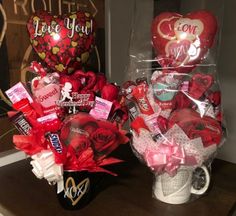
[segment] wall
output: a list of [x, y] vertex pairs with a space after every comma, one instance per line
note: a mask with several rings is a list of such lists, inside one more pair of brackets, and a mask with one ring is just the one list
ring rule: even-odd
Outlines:
[[220, 151], [219, 157], [223, 159], [231, 162], [236, 163], [236, 101], [235, 97], [236, 89], [236, 66], [235, 61], [236, 57], [235, 53], [236, 47], [236, 40], [235, 42], [236, 34], [236, 28], [232, 24], [236, 18], [235, 8], [236, 8], [236, 0], [228, 0], [224, 2], [224, 19], [222, 33], [222, 42], [220, 56], [219, 60], [218, 65], [219, 72], [222, 89], [223, 101], [225, 112], [225, 117], [227, 125], [228, 131], [228, 136], [227, 141]]

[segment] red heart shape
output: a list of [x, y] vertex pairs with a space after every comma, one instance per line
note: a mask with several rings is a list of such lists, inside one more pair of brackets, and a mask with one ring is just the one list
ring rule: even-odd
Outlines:
[[189, 91], [189, 95], [195, 99], [198, 99], [212, 86], [214, 78], [210, 75], [207, 75], [199, 73], [198, 73], [193, 76], [191, 81], [190, 84]]
[[44, 60], [50, 68], [54, 71], [63, 72], [67, 72], [71, 70], [74, 66], [81, 67], [81, 64], [85, 62], [88, 58], [90, 52], [94, 44], [95, 34], [95, 25], [94, 20], [89, 13], [85, 12], [79, 11], [78, 12], [60, 16], [54, 16], [45, 11], [38, 11], [32, 15], [28, 22], [27, 26], [30, 36], [30, 40], [33, 47], [42, 60]]
[[61, 75], [60, 78], [60, 84], [64, 85], [67, 82], [71, 83], [72, 87], [72, 92], [80, 92], [83, 90], [92, 90], [95, 85], [97, 80], [96, 75], [95, 73], [91, 71], [85, 72], [79, 70], [74, 73], [75, 74], [69, 75]]
[[162, 13], [155, 18], [152, 24], [152, 37], [153, 45], [157, 53], [161, 58], [160, 64], [164, 67], [166, 66], [179, 67], [180, 72], [190, 72], [194, 68], [196, 64], [200, 63], [209, 49], [212, 45], [217, 31], [217, 22], [215, 17], [210, 12], [206, 11], [196, 11], [183, 16], [179, 14], [175, 13], [166, 12]]
[[85, 90], [89, 90], [93, 89], [93, 88], [95, 85], [97, 80], [96, 75], [95, 73], [91, 71], [85, 72], [78, 70], [80, 71], [76, 71], [72, 76], [72, 79], [79, 80], [80, 80], [82, 87], [83, 85], [82, 89]]

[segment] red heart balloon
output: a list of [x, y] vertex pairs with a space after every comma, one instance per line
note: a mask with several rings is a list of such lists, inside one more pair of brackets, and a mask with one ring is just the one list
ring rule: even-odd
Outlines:
[[206, 11], [197, 11], [188, 14], [184, 16], [176, 13], [166, 12], [162, 13], [155, 18], [152, 24], [152, 37], [153, 45], [158, 55], [158, 60], [160, 59], [159, 63], [164, 67], [166, 66], [179, 67], [179, 72], [189, 72], [193, 69], [196, 64], [200, 63], [209, 49], [212, 45], [217, 31], [217, 21], [215, 17], [210, 12]]
[[32, 15], [28, 22], [27, 26], [30, 36], [30, 40], [33, 47], [41, 59], [45, 61], [51, 70], [61, 72], [70, 72], [76, 68], [81, 67], [81, 63], [85, 63], [94, 44], [95, 38], [95, 24], [94, 20], [89, 13], [85, 12], [79, 11], [78, 12], [60, 16], [54, 16], [45, 11], [39, 11]]

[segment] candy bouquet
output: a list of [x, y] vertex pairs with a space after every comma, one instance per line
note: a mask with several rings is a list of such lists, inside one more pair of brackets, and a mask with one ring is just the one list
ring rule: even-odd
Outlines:
[[8, 113], [11, 121], [21, 134], [12, 137], [16, 148], [24, 152], [31, 158], [32, 172], [40, 179], [45, 179], [51, 184], [57, 184], [57, 191], [60, 203], [66, 208], [75, 209], [84, 206], [90, 199], [90, 192], [94, 187], [95, 182], [93, 176], [97, 172], [117, 175], [106, 169], [105, 166], [122, 162], [123, 161], [108, 155], [120, 145], [129, 142], [125, 132], [121, 128], [127, 119], [127, 110], [120, 92], [120, 88], [108, 82], [104, 74], [91, 71], [83, 71], [82, 68], [94, 45], [95, 29], [95, 22], [89, 13], [80, 11], [62, 16], [53, 16], [49, 13], [40, 11], [33, 14], [27, 25], [32, 45], [34, 49], [42, 60], [42, 64], [35, 61], [31, 63], [29, 71], [34, 75], [29, 83], [18, 83], [5, 92], [12, 103], [13, 111]]
[[155, 175], [153, 190], [154, 197], [166, 203], [177, 204], [188, 202], [191, 198], [191, 194], [200, 195], [207, 191], [210, 180], [209, 167], [218, 149], [222, 145], [224, 136], [224, 128], [222, 124], [221, 96], [215, 72], [215, 65], [211, 66], [206, 62], [210, 60], [209, 52], [215, 41], [218, 25], [215, 16], [207, 11], [195, 11], [184, 16], [176, 13], [164, 12], [155, 17], [150, 28], [153, 46], [155, 51], [156, 57], [150, 60], [150, 54], [142, 47], [140, 52], [136, 53], [138, 49], [136, 44], [135, 48], [131, 47], [131, 78], [135, 81], [127, 81], [122, 88], [130, 114], [131, 122], [130, 126], [133, 134], [132, 147], [137, 157], [147, 165]]

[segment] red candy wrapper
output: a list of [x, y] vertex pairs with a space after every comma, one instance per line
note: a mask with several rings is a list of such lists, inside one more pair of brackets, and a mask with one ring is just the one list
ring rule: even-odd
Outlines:
[[154, 113], [153, 109], [150, 104], [147, 97], [148, 88], [146, 84], [141, 84], [133, 88], [132, 93], [132, 95], [135, 99], [139, 108], [139, 109], [142, 114], [150, 115]]

